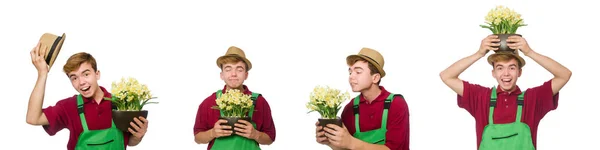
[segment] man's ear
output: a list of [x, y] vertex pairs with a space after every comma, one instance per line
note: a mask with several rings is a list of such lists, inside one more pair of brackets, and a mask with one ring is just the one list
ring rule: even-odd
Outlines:
[[380, 80], [381, 79], [381, 75], [379, 73], [375, 73], [377, 74], [372, 75], [372, 82], [373, 84], [377, 84]]
[[97, 69], [95, 74], [98, 81], [99, 80], [101, 75], [100, 71], [98, 70]]

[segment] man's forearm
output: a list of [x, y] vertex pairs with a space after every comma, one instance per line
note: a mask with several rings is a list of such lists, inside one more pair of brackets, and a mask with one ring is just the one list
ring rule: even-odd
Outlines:
[[213, 137], [212, 132], [213, 129], [211, 129], [209, 130], [201, 132], [198, 132], [195, 136], [195, 142], [198, 144], [204, 144], [208, 143], [214, 139], [214, 135]]
[[268, 134], [267, 134], [263, 132], [258, 131], [258, 135], [257, 138], [253, 139], [258, 143], [264, 145], [269, 145], [273, 143], [273, 141]]
[[135, 146], [139, 144], [142, 140], [142, 138], [138, 138], [134, 136], [131, 136], [129, 139], [128, 145], [131, 146]]
[[33, 90], [30, 96], [28, 106], [26, 118], [26, 122], [31, 125], [47, 125], [49, 124], [47, 120], [43, 114], [42, 113], [42, 106], [45, 93], [45, 88], [46, 84], [47, 74], [42, 73], [40, 74], [39, 74], [35, 85]]

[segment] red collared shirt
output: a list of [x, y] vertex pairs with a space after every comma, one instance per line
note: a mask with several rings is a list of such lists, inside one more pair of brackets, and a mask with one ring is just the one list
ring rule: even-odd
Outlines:
[[[386, 141], [385, 145], [392, 150], [409, 150], [409, 130], [409, 110], [405, 99], [399, 96], [395, 96], [388, 111], [387, 129], [386, 136]], [[391, 94], [382, 86], [380, 86], [381, 92], [379, 96], [369, 104], [362, 95], [360, 96], [359, 111], [359, 123], [361, 132], [364, 132], [380, 128], [381, 126], [384, 104], [385, 99]], [[343, 122], [350, 134], [354, 134], [356, 132], [355, 125], [355, 118], [353, 110], [353, 102], [354, 98], [352, 98], [350, 102], [344, 107], [341, 118]], [[400, 94], [399, 92], [394, 94]]]
[[[67, 150], [74, 150], [80, 135], [83, 131], [80, 118], [77, 107], [77, 95], [58, 101], [55, 106], [50, 106], [44, 109], [43, 112], [47, 119], [50, 125], [43, 125], [44, 130], [51, 136], [52, 136], [66, 127], [70, 131], [69, 140], [67, 146]], [[112, 109], [111, 101], [107, 100], [103, 100], [98, 104], [95, 100], [83, 97], [84, 105], [84, 112], [89, 130], [97, 130], [110, 128], [112, 124]], [[104, 93], [104, 97], [112, 97], [111, 95], [104, 87], [100, 86], [100, 88]], [[124, 137], [125, 149], [127, 146], [129, 138], [129, 133], [124, 133]]]
[[[194, 136], [200, 132], [204, 132], [213, 128], [215, 123], [219, 120], [220, 115], [220, 111], [210, 107], [216, 106], [216, 91], [204, 100], [199, 106], [196, 117], [194, 128]], [[276, 129], [272, 118], [270, 106], [266, 100], [261, 94], [256, 101], [255, 112], [253, 113], [252, 120], [256, 125], [256, 130], [266, 133], [273, 141], [275, 141]], [[244, 86], [243, 84], [244, 92], [242, 93], [246, 94], [251, 95], [252, 93], [245, 84]], [[207, 149], [211, 148], [214, 142], [214, 138], [208, 145]], [[223, 93], [226, 93], [226, 88], [224, 86]]]
[[[524, 97], [524, 103], [522, 109], [522, 117], [521, 121], [528, 125], [531, 129], [531, 133], [534, 146], [536, 147], [537, 131], [540, 120], [550, 111], [556, 109], [558, 105], [558, 93], [555, 95], [552, 93], [551, 80], [544, 83], [540, 86], [534, 87], [526, 90]], [[488, 124], [489, 110], [490, 104], [491, 88], [480, 86], [482, 85], [472, 84], [466, 81], [463, 81], [464, 88], [462, 97], [458, 94], [457, 102], [459, 107], [465, 109], [474, 117], [476, 122], [477, 148], [479, 148], [484, 127]], [[511, 123], [516, 120], [517, 104], [516, 102], [518, 95], [522, 93], [518, 85], [515, 90], [511, 93], [503, 91], [500, 87], [497, 87], [497, 104], [494, 113], [494, 123], [500, 124], [507, 123]]]

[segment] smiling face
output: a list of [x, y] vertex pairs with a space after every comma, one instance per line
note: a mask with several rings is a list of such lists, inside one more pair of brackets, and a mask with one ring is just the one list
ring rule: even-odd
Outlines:
[[97, 93], [97, 90], [100, 90], [97, 81], [100, 77], [100, 72], [93, 69], [90, 63], [84, 62], [86, 63], [81, 64], [79, 68], [76, 70], [69, 73], [68, 75], [73, 87], [81, 94], [85, 97], [88, 98], [95, 97], [95, 93]]
[[66, 64], [64, 65], [63, 70], [69, 78], [72, 85], [74, 89], [80, 93], [83, 97], [90, 98], [96, 97], [96, 93], [101, 93], [97, 82], [100, 78], [100, 73], [97, 69], [95, 59], [91, 55], [87, 53], [82, 52], [73, 55], [68, 59]]
[[518, 77], [520, 77], [522, 71], [519, 65], [517, 60], [513, 58], [507, 61], [497, 61], [493, 63], [494, 67], [492, 71], [492, 73], [493, 77], [497, 80], [498, 84], [502, 89], [504, 91], [510, 92], [514, 90], [516, 88], [516, 84]]
[[241, 89], [245, 80], [247, 79], [248, 74], [247, 70], [247, 66], [242, 60], [235, 57], [229, 57], [223, 59], [223, 63], [222, 63], [220, 76], [221, 78], [226, 84], [227, 89]]

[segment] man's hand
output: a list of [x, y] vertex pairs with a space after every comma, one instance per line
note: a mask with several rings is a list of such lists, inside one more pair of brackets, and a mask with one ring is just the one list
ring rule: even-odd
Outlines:
[[330, 143], [328, 139], [325, 135], [325, 131], [324, 131], [322, 126], [319, 126], [319, 122], [317, 121], [315, 124], [316, 128], [315, 133], [316, 131], [316, 139], [317, 143], [323, 144], [325, 145], [329, 145]]
[[33, 65], [35, 66], [38, 72], [38, 74], [47, 74], [49, 69], [48, 66], [49, 65], [45, 62], [46, 46], [42, 46], [41, 43], [38, 43], [31, 51], [30, 53]]
[[233, 127], [225, 125], [220, 125], [228, 122], [226, 121], [228, 120], [220, 119], [214, 125], [213, 129], [211, 129], [211, 137], [213, 138], [217, 138], [225, 136], [230, 136], [232, 133], [231, 128]]
[[507, 46], [512, 49], [517, 49], [521, 51], [524, 55], [528, 56], [529, 52], [531, 52], [532, 51], [524, 37], [518, 36], [511, 36], [507, 38], [506, 43], [507, 41]]
[[332, 124], [328, 124], [324, 130], [326, 132], [325, 134], [329, 141], [331, 146], [335, 147], [339, 147], [345, 149], [352, 149], [353, 147], [353, 142], [355, 139], [348, 131], [346, 127], [342, 125], [344, 127], [340, 127], [336, 125]]
[[134, 122], [130, 122], [131, 127], [133, 127], [133, 130], [132, 128], [128, 128], [128, 130], [135, 138], [142, 139], [146, 133], [147, 132], [148, 124], [148, 119], [147, 121], [144, 117], [140, 116], [138, 120], [138, 118], [134, 118]]
[[234, 130], [236, 131], [235, 134], [245, 137], [249, 139], [256, 140], [259, 138], [260, 132], [254, 128], [252, 124], [249, 122], [245, 120], [238, 120], [238, 123], [235, 123], [235, 127]]
[[490, 50], [491, 50], [495, 51], [499, 49], [493, 47], [500, 46], [500, 40], [497, 35], [489, 35], [481, 41], [480, 49], [479, 49], [477, 53], [483, 56]]

